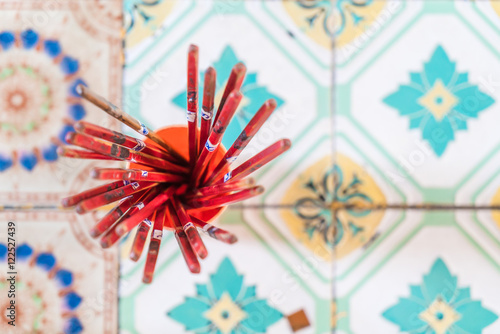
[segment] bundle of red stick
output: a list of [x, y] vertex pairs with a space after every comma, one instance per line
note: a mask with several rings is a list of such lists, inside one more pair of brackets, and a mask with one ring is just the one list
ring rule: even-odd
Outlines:
[[76, 207], [77, 213], [82, 214], [116, 202], [116, 206], [94, 225], [89, 234], [95, 238], [101, 237], [100, 242], [103, 248], [112, 246], [137, 226], [130, 256], [136, 262], [141, 255], [149, 234], [150, 239], [143, 279], [145, 283], [151, 283], [164, 229], [173, 231], [190, 272], [200, 273], [199, 258], [204, 259], [208, 253], [199, 232], [204, 232], [213, 238], [229, 244], [237, 241], [236, 235], [210, 224], [208, 220], [227, 205], [261, 194], [264, 189], [254, 184], [254, 180], [246, 177], [290, 148], [291, 144], [288, 139], [279, 140], [233, 169], [230, 167], [271, 114], [276, 107], [276, 102], [272, 99], [265, 102], [226, 152], [220, 145], [224, 132], [236, 111], [243, 96], [239, 91], [244, 79], [246, 68], [241, 62], [235, 65], [226, 84], [218, 109], [214, 112], [216, 71], [210, 66], [205, 73], [201, 118], [198, 122], [198, 48], [191, 44], [188, 54], [187, 79], [187, 139], [188, 154], [181, 154], [179, 147], [170, 144], [159, 132], [155, 132], [111, 103], [81, 84], [76, 90], [81, 96], [113, 117], [145, 137], [145, 141], [83, 121], [74, 124], [75, 132], [69, 133], [66, 138], [67, 143], [81, 148], [60, 147], [58, 152], [62, 156], [73, 158], [124, 161], [128, 162], [128, 168], [97, 168], [92, 171], [92, 178], [113, 181], [61, 200], [64, 207]]

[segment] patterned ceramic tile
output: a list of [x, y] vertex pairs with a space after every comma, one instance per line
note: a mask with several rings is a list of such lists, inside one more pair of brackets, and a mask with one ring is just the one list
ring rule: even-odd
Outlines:
[[307, 254], [290, 256], [294, 251], [290, 244], [283, 236], [264, 221], [269, 214], [261, 210], [240, 210], [229, 207], [216, 221], [217, 225], [238, 235], [238, 244], [228, 245], [209, 238], [204, 238], [210, 253], [207, 259], [202, 262], [202, 273], [198, 275], [190, 274], [178, 249], [175, 238], [169, 236], [162, 241], [155, 277], [151, 285], [141, 284], [144, 257], [134, 264], [128, 260], [128, 245], [122, 245], [122, 266], [120, 308], [120, 327], [127, 333], [156, 333], [167, 327], [170, 333], [211, 333], [218, 330], [222, 333], [246, 333], [250, 332], [275, 333], [293, 333], [292, 325], [302, 333], [328, 333], [330, 329], [331, 286], [330, 279], [321, 277], [321, 273], [333, 271], [331, 265], [312, 252]]
[[[279, 139], [286, 137], [292, 139], [292, 149], [276, 161], [256, 173], [259, 183], [271, 189], [293, 181], [294, 167], [301, 163], [304, 152], [308, 152], [308, 164], [333, 152], [331, 135], [330, 92], [331, 81], [330, 62], [331, 49], [321, 44], [320, 63], [316, 62], [316, 56], [308, 53], [304, 43], [315, 43], [310, 35], [315, 36], [316, 32], [296, 37], [292, 30], [299, 34], [300, 28], [287, 11], [291, 4], [287, 2], [265, 2], [203, 1], [190, 8], [186, 1], [182, 4], [187, 12], [184, 19], [172, 22], [170, 15], [164, 20], [172, 23], [167, 29], [155, 34], [150, 46], [141, 56], [137, 56], [137, 47], [128, 48], [125, 78], [125, 93], [124, 105], [127, 111], [155, 128], [175, 124], [185, 124], [187, 47], [192, 43], [200, 47], [200, 68], [202, 72], [209, 66], [213, 66], [217, 72], [216, 102], [221, 98], [224, 85], [233, 66], [240, 61], [246, 64], [247, 74], [241, 89], [244, 97], [222, 140], [227, 149], [241, 132], [246, 124], [267, 99], [276, 99], [277, 109], [236, 161], [237, 165]], [[264, 196], [247, 202], [247, 204], [278, 204], [282, 202], [282, 194], [276, 194], [276, 198]], [[172, 8], [172, 13], [183, 10], [177, 2]], [[184, 33], [187, 27], [191, 28], [188, 33]], [[226, 30], [228, 25], [232, 27], [231, 31]]]
[[[404, 202], [454, 202], [456, 194], [460, 194], [460, 200], [469, 202], [473, 192], [465, 192], [464, 187], [473, 191], [474, 185], [467, 184], [497, 151], [499, 137], [493, 125], [499, 121], [498, 104], [499, 93], [497, 87], [491, 85], [492, 78], [498, 76], [498, 31], [493, 22], [498, 19], [491, 9], [486, 20], [484, 12], [488, 4], [456, 1], [416, 1], [400, 3], [399, 11], [387, 20], [387, 29], [380, 28], [371, 38], [371, 42], [359, 52], [359, 58], [336, 70], [336, 113], [355, 130], [345, 133], [350, 140], [360, 137], [367, 141], [384, 157], [373, 162], [405, 195]], [[460, 40], [453, 38], [458, 34], [462, 36]], [[364, 59], [363, 65], [359, 66], [360, 59]]]
[[90, 241], [78, 218], [72, 213], [30, 212], [32, 213], [0, 213], [0, 256], [2, 304], [5, 309], [9, 300], [6, 294], [11, 287], [6, 281], [6, 274], [11, 271], [7, 265], [8, 221], [15, 222], [16, 228], [14, 236], [16, 247], [16, 294], [15, 299], [17, 307], [16, 324], [15, 329], [6, 322], [11, 320], [3, 316], [0, 323], [1, 333], [117, 333], [117, 298], [118, 260], [116, 250], [103, 251], [97, 243]]
[[337, 283], [338, 333], [400, 333], [458, 333], [462, 332], [497, 333], [500, 327], [499, 316], [498, 290], [492, 288], [499, 274], [499, 260], [486, 253], [484, 249], [488, 244], [488, 236], [476, 237], [459, 222], [464, 218], [450, 211], [418, 213], [411, 211], [407, 213], [409, 220], [418, 222], [415, 227], [402, 233], [396, 238], [388, 238], [383, 247], [388, 249], [387, 253], [375, 250], [369, 253], [366, 269], [360, 268], [350, 273], [347, 279]]
[[68, 190], [71, 174], [64, 171], [82, 165], [74, 161], [72, 166], [59, 160], [56, 153], [56, 145], [62, 141], [74, 122], [84, 117], [98, 123], [109, 123], [109, 119], [79, 98], [75, 91], [75, 85], [83, 82], [113, 100], [118, 101], [121, 95], [121, 1], [117, 0], [95, 1], [54, 1], [49, 5], [44, 1], [0, 1], [0, 104], [2, 111], [0, 118], [0, 181], [3, 185], [0, 194], [1, 203], [23, 203], [30, 202], [38, 204], [56, 203], [62, 194]]

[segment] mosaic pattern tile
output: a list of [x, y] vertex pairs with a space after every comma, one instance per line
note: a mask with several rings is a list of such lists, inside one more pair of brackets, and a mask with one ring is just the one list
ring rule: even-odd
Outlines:
[[55, 2], [49, 6], [43, 1], [0, 1], [0, 54], [0, 105], [2, 109], [0, 135], [0, 181], [4, 186], [0, 192], [2, 203], [17, 204], [30, 203], [40, 205], [54, 204], [67, 192], [71, 176], [70, 170], [80, 167], [83, 163], [63, 161], [57, 157], [56, 145], [64, 141], [65, 134], [71, 130], [74, 122], [83, 118], [95, 122], [112, 126], [117, 125], [81, 99], [75, 92], [76, 84], [83, 83], [116, 101], [121, 98], [121, 0], [104, 1], [83, 1]]
[[16, 253], [16, 298], [17, 312], [15, 329], [6, 322], [11, 320], [3, 316], [0, 325], [2, 333], [117, 333], [117, 308], [118, 258], [116, 249], [103, 251], [97, 243], [90, 240], [74, 213], [54, 213], [32, 212], [30, 213], [1, 213], [0, 234], [0, 267], [2, 304], [6, 307], [9, 302], [7, 296], [10, 286], [6, 280], [10, 271], [7, 265], [8, 249], [7, 226], [8, 220], [16, 223], [15, 239]]

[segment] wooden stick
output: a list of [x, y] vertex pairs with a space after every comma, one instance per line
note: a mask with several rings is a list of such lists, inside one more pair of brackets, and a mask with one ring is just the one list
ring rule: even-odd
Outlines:
[[209, 184], [220, 176], [226, 167], [236, 160], [239, 155], [247, 145], [276, 108], [277, 104], [275, 100], [271, 99], [265, 102], [250, 121], [219, 163], [211, 174], [208, 180], [203, 183]]
[[83, 214], [90, 211], [102, 206], [109, 204], [122, 199], [135, 193], [155, 186], [159, 183], [141, 182], [133, 182], [120, 188], [106, 192], [82, 201], [76, 206], [76, 210], [78, 214]]
[[163, 236], [163, 227], [165, 220], [167, 212], [167, 207], [165, 204], [157, 213], [154, 222], [146, 260], [143, 276], [143, 283], [151, 283], [153, 279], [153, 276], [160, 248], [162, 236]]
[[252, 197], [262, 194], [265, 189], [261, 186], [257, 186], [252, 188], [246, 189], [235, 193], [231, 193], [226, 195], [222, 195], [215, 197], [211, 197], [204, 199], [194, 199], [188, 200], [186, 204], [192, 208], [196, 208], [205, 210], [228, 205], [232, 203], [238, 202]]
[[66, 136], [66, 140], [67, 142], [104, 155], [119, 159], [123, 161], [127, 161], [145, 165], [156, 168], [175, 173], [187, 173], [186, 168], [149, 155], [138, 152], [133, 152], [122, 146], [104, 141], [98, 139], [81, 133], [70, 132]]
[[167, 173], [156, 172], [152, 172], [144, 170], [132, 169], [108, 168], [95, 168], [91, 171], [91, 175], [94, 179], [105, 180], [126, 180], [141, 181], [160, 182], [165, 183], [169, 182], [176, 183], [184, 181], [185, 177], [180, 175]]
[[192, 169], [194, 166], [198, 155], [197, 152], [198, 147], [197, 130], [197, 121], [198, 99], [198, 47], [194, 45], [190, 45], [188, 53], [187, 72], [187, 111], [188, 133], [189, 161]]
[[218, 120], [220, 115], [230, 94], [234, 91], [239, 91], [242, 85], [246, 72], [246, 66], [242, 63], [237, 63], [233, 68], [226, 84], [225, 89], [218, 107], [218, 110], [215, 116], [214, 125]]
[[[135, 202], [124, 215], [119, 218], [116, 222], [105, 234], [101, 239], [100, 243], [103, 248], [107, 248], [111, 246], [117, 242], [124, 234], [119, 234], [117, 230], [122, 223], [135, 215], [143, 209], [147, 205], [149, 205], [158, 193], [158, 188], [153, 188], [140, 198], [140, 200]], [[142, 219], [146, 219], [148, 217], [147, 215]]]
[[255, 184], [255, 180], [252, 178], [242, 180], [214, 185], [209, 186], [196, 189], [195, 193], [185, 196], [185, 198], [190, 199], [201, 197], [214, 196], [233, 191], [242, 190], [240, 189], [246, 188]]
[[66, 208], [75, 206], [79, 203], [84, 200], [106, 192], [123, 187], [131, 183], [127, 181], [117, 181], [92, 188], [77, 194], [61, 199], [62, 206]]
[[155, 220], [155, 212], [149, 217], [143, 220], [139, 225], [136, 232], [129, 257], [134, 262], [138, 261], [143, 251], [146, 240], [148, 236], [148, 233]]
[[214, 103], [216, 84], [216, 72], [213, 67], [209, 67], [205, 73], [204, 82], [204, 87], [202, 108], [201, 115], [202, 116], [200, 133], [199, 150], [197, 151], [201, 152], [207, 140], [211, 130], [213, 112], [214, 108]]
[[125, 219], [116, 227], [116, 232], [120, 237], [127, 233], [140, 223], [141, 221], [145, 219], [154, 211], [160, 209], [162, 204], [166, 202], [172, 195], [175, 189], [171, 187], [166, 190], [158, 195], [154, 198], [141, 210], [135, 214]]
[[211, 224], [205, 222], [193, 216], [190, 216], [194, 224], [211, 237], [215, 239], [223, 242], [229, 244], [233, 244], [237, 241], [237, 237], [233, 234], [223, 229], [217, 227]]
[[220, 119], [216, 122], [204, 147], [199, 157], [192, 174], [193, 176], [192, 184], [197, 185], [201, 177], [203, 171], [209, 158], [221, 142], [224, 133], [226, 128], [234, 114], [242, 97], [240, 92], [235, 91], [230, 94], [226, 104], [222, 110]]
[[106, 160], [120, 161], [122, 161], [121, 160], [114, 158], [102, 155], [102, 154], [90, 151], [73, 149], [68, 147], [62, 146], [61, 146], [57, 148], [57, 152], [59, 156], [64, 157], [82, 159]]
[[290, 140], [286, 139], [281, 139], [268, 147], [251, 158], [233, 170], [224, 175], [224, 177], [216, 181], [215, 184], [220, 184], [226, 182], [230, 180], [239, 180], [247, 176], [253, 172], [257, 170], [280, 155], [288, 150], [291, 146]]
[[207, 250], [197, 230], [183, 206], [175, 196], [171, 201], [184, 231], [193, 249], [198, 256], [202, 259], [206, 258], [208, 254]]
[[169, 200], [168, 205], [169, 215], [174, 223], [175, 229], [174, 233], [180, 249], [189, 270], [193, 273], [200, 273], [201, 269], [198, 259], [183, 229], [175, 210], [170, 201]]
[[81, 84], [76, 87], [76, 92], [82, 97], [104, 111], [109, 115], [126, 125], [138, 133], [147, 137], [150, 139], [160, 147], [176, 157], [180, 162], [186, 162], [186, 160], [175, 150], [169, 145], [161, 139], [158, 135], [143, 124], [113, 104], [97, 94], [93, 92], [87, 87]]
[[142, 140], [114, 131], [101, 127], [97, 125], [82, 121], [78, 121], [74, 126], [75, 130], [80, 133], [95, 137], [123, 146], [132, 150], [132, 151], [139, 152], [172, 162], [177, 163], [177, 161], [170, 155], [160, 150], [147, 146]]
[[90, 233], [91, 237], [96, 238], [100, 236], [107, 230], [127, 212], [132, 206], [136, 202], [140, 199], [138, 196], [143, 195], [145, 191], [133, 195], [124, 199], [114, 208], [109, 212], [91, 228]]

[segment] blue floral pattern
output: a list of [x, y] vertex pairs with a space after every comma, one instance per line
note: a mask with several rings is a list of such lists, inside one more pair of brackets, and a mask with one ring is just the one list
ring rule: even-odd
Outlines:
[[401, 116], [407, 116], [410, 121], [410, 129], [419, 128], [422, 132], [423, 138], [428, 141], [437, 156], [442, 156], [449, 142], [454, 140], [456, 130], [467, 130], [467, 119], [472, 118], [477, 118], [479, 113], [494, 103], [493, 98], [479, 90], [478, 86], [470, 83], [467, 72], [459, 73], [456, 68], [456, 63], [451, 61], [442, 46], [438, 46], [428, 62], [424, 64], [424, 70], [420, 73], [410, 73], [410, 83], [406, 85], [400, 85], [398, 91], [387, 96], [383, 101], [388, 105], [398, 110]]
[[482, 330], [497, 320], [498, 316], [482, 306], [480, 301], [472, 300], [469, 288], [458, 288], [457, 277], [452, 275], [442, 259], [436, 259], [429, 274], [424, 276], [422, 285], [410, 286], [411, 295], [407, 298], [400, 298], [398, 304], [390, 308], [383, 313], [383, 317], [399, 326], [401, 331], [413, 334], [454, 334], [475, 333], [480, 334]]
[[[5, 116], [0, 118], [0, 143], [5, 143], [9, 151], [4, 148], [0, 151], [0, 172], [8, 169], [18, 162], [26, 170], [31, 171], [42, 160], [49, 162], [57, 160], [57, 141], [64, 142], [65, 134], [74, 130], [69, 123], [82, 119], [85, 115], [85, 110], [81, 101], [81, 97], [76, 93], [75, 88], [79, 83], [85, 84], [79, 77], [80, 64], [78, 60], [64, 54], [61, 45], [57, 40], [49, 39], [44, 39], [35, 31], [28, 29], [19, 34], [12, 31], [0, 31], [0, 111]], [[54, 134], [52, 129], [59, 130]], [[66, 118], [69, 122], [65, 122], [62, 118]], [[51, 135], [58, 138], [54, 140]], [[22, 147], [17, 143], [23, 143]]]
[[[23, 243], [16, 246], [16, 269], [20, 266], [28, 266], [19, 270], [23, 274], [17, 277], [16, 286], [17, 290], [16, 303], [22, 305], [23, 323], [17, 323], [15, 328], [24, 333], [52, 333], [77, 334], [82, 332], [84, 328], [78, 316], [78, 309], [82, 302], [82, 297], [74, 291], [74, 276], [72, 272], [59, 266], [55, 256], [49, 252], [37, 252], [30, 245]], [[0, 264], [7, 266], [8, 258], [8, 250], [6, 244], [0, 243]], [[62, 321], [55, 319], [56, 315], [52, 310], [60, 306], [60, 317]], [[10, 329], [1, 326], [10, 326], [4, 323], [0, 323], [0, 332], [9, 332]], [[9, 288], [4, 278], [0, 283], [0, 290]], [[63, 324], [63, 328], [54, 328], [61, 324]]]
[[266, 300], [257, 298], [255, 286], [243, 286], [243, 276], [238, 274], [229, 258], [225, 258], [220, 265], [216, 273], [211, 275], [209, 284], [196, 284], [197, 293], [195, 297], [186, 297], [185, 302], [168, 312], [168, 316], [184, 325], [187, 331], [191, 331], [197, 334], [238, 334], [265, 333], [267, 328], [282, 318], [282, 313], [269, 305]]
[[[277, 109], [284, 103], [283, 99], [268, 91], [267, 87], [263, 86], [258, 83], [258, 74], [255, 72], [248, 72], [240, 90], [243, 95], [243, 98], [233, 119], [227, 128], [222, 141], [223, 145], [229, 148], [239, 135], [248, 122], [255, 114], [263, 103], [267, 100], [272, 98], [276, 100], [277, 104]], [[240, 62], [233, 50], [229, 45], [224, 50], [219, 60], [212, 65], [217, 73], [216, 92], [216, 96], [221, 95], [224, 89], [225, 84], [231, 72], [233, 66]], [[187, 93], [184, 91], [172, 99], [174, 104], [185, 110], [187, 106]], [[199, 85], [200, 96], [202, 96], [203, 86], [203, 72], [199, 81]], [[201, 107], [202, 99], [198, 99]]]

